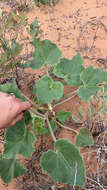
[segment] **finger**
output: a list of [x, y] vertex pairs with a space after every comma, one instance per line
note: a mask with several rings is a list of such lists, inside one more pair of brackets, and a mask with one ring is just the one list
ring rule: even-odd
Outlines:
[[11, 94], [8, 94], [8, 98], [10, 98], [14, 100], [16, 99], [16, 97], [13, 93], [9, 93]]
[[18, 121], [23, 119], [23, 115], [25, 114], [21, 113], [15, 117], [12, 121], [13, 122], [11, 122], [1, 128], [7, 128], [13, 126], [17, 121], [18, 123]]
[[15, 98], [15, 102], [22, 103], [22, 102], [19, 98]]
[[19, 113], [24, 111], [30, 109], [31, 105], [29, 102], [20, 102], [20, 104], [18, 112]]
[[23, 113], [19, 113], [21, 114], [17, 115], [9, 125], [10, 126], [12, 126], [17, 122], [23, 119]]
[[8, 96], [8, 93], [2, 92], [0, 92], [0, 96]]
[[14, 98], [16, 98], [15, 94], [13, 93], [8, 94]]

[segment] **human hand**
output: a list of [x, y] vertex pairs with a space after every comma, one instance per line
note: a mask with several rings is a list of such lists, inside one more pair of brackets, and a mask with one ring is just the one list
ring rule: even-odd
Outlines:
[[18, 121], [22, 119], [23, 119], [23, 115], [24, 115], [23, 111], [28, 110], [31, 106], [29, 102], [22, 102], [20, 99], [16, 98], [14, 94], [9, 94], [1, 92], [0, 93], [0, 129], [5, 128], [6, 128], [13, 125]]

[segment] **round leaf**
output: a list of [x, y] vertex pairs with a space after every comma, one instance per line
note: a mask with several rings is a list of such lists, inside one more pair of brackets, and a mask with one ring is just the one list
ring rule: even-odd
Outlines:
[[50, 41], [46, 39], [47, 40], [40, 41], [40, 39], [35, 39], [33, 42], [34, 48], [35, 46], [35, 51], [33, 55], [34, 59], [31, 62], [30, 67], [32, 67], [32, 69], [39, 69], [44, 65], [49, 65], [51, 66], [57, 64], [62, 55], [61, 51], [60, 50], [55, 44]]
[[72, 71], [69, 75], [66, 76], [66, 81], [72, 86], [79, 86], [83, 83], [82, 82], [80, 79], [80, 74], [83, 70], [84, 69], [81, 65], [80, 69], [77, 63], [75, 66], [76, 66], [75, 70], [74, 68], [75, 72]]
[[13, 126], [7, 129], [6, 128], [5, 137], [5, 142], [4, 147], [3, 158], [10, 158], [8, 159], [16, 158], [18, 154], [20, 154], [24, 156], [24, 157], [28, 157], [32, 155], [35, 149], [33, 146], [33, 145], [36, 141], [36, 138], [32, 132], [26, 129], [26, 128], [23, 121], [20, 121], [18, 122]]
[[96, 94], [96, 92], [101, 88], [96, 86], [91, 87], [87, 87], [81, 86], [79, 89], [78, 95], [81, 96], [79, 97], [86, 101], [89, 101], [90, 97]]
[[60, 111], [59, 113], [58, 111], [57, 117], [60, 122], [63, 123], [70, 119], [71, 115], [72, 117], [72, 112], [70, 112]]
[[86, 146], [90, 146], [94, 144], [93, 138], [91, 133], [90, 132], [87, 128], [83, 128], [81, 129], [80, 129], [79, 133], [76, 138], [76, 146], [81, 147]]
[[49, 75], [47, 75], [43, 76], [40, 80], [38, 80], [34, 89], [34, 93], [36, 94], [38, 101], [42, 103], [42, 104], [46, 104], [50, 103], [54, 100], [59, 100], [63, 95], [63, 89], [64, 87], [61, 82], [54, 81]]
[[84, 63], [84, 61], [81, 55], [81, 53], [77, 53], [72, 59], [72, 63], [74, 64], [79, 63], [77, 64], [83, 65]]
[[96, 86], [98, 84], [102, 83], [105, 79], [105, 75], [104, 71], [98, 68], [95, 69], [91, 66], [88, 67], [84, 70], [83, 71], [81, 74], [81, 77], [80, 77], [84, 84], [84, 85], [92, 87], [90, 86]]
[[77, 55], [72, 58], [71, 63], [72, 63], [71, 66], [72, 66], [69, 73], [66, 77], [66, 81], [71, 85], [74, 86], [78, 86], [82, 84], [82, 82], [80, 78], [80, 76], [81, 72], [85, 69], [84, 68], [83, 66], [84, 62], [82, 58], [80, 53], [77, 54]]
[[41, 161], [40, 161], [42, 169], [46, 171], [51, 177], [53, 181], [61, 183], [65, 183], [75, 185], [84, 186], [85, 184], [85, 170], [83, 161], [78, 149], [66, 139], [61, 139], [56, 141], [55, 146], [56, 152], [50, 150], [42, 155]]
[[55, 66], [53, 71], [54, 75], [58, 77], [63, 78], [65, 77], [65, 75], [69, 74], [72, 66], [71, 60], [65, 59], [67, 58], [62, 58], [59, 63]]
[[16, 178], [22, 175], [26, 172], [26, 168], [22, 165], [20, 163], [18, 160], [10, 159], [5, 159], [1, 157], [0, 158], [0, 175], [3, 180], [5, 183], [9, 183], [13, 178]]

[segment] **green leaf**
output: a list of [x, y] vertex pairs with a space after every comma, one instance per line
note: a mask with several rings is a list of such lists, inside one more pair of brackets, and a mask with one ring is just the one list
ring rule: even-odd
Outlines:
[[72, 62], [71, 66], [72, 64], [72, 66], [69, 73], [66, 77], [66, 81], [71, 85], [74, 86], [78, 86], [82, 84], [82, 82], [80, 78], [80, 76], [81, 72], [85, 69], [84, 68], [83, 66], [84, 62], [82, 58], [80, 53], [77, 54], [77, 55], [73, 57]]
[[58, 77], [63, 78], [65, 77], [65, 75], [69, 74], [72, 66], [72, 64], [71, 60], [65, 59], [67, 58], [62, 58], [59, 63], [55, 66], [53, 71], [54, 75]]
[[104, 86], [104, 92], [107, 92], [107, 82]]
[[90, 131], [86, 128], [81, 128], [78, 135], [77, 134], [76, 141], [76, 146], [80, 147], [89, 146], [93, 145], [94, 143], [92, 135]]
[[65, 87], [68, 83], [66, 81], [61, 81], [61, 82]]
[[71, 178], [71, 172], [69, 166], [68, 167], [66, 162], [67, 161], [65, 161], [60, 153], [56, 153], [50, 150], [49, 151], [45, 153], [44, 152], [42, 157], [41, 160], [41, 165], [42, 169], [46, 171], [51, 177], [53, 181], [63, 183], [69, 183], [71, 179], [70, 176]]
[[88, 87], [81, 86], [79, 89], [78, 95], [81, 96], [79, 97], [86, 101], [89, 101], [90, 97], [96, 94], [96, 92], [101, 88], [96, 86]]
[[2, 179], [5, 183], [9, 183], [13, 178], [16, 178], [24, 174], [27, 170], [23, 165], [22, 166], [18, 160], [10, 159], [5, 159], [1, 157], [0, 158], [0, 175]]
[[72, 59], [72, 63], [74, 64], [78, 63], [79, 65], [83, 65], [84, 63], [84, 61], [81, 55], [81, 53], [77, 53]]
[[104, 72], [105, 77], [105, 81], [107, 81], [107, 72]]
[[45, 123], [44, 119], [40, 118], [35, 118], [35, 124], [34, 128], [36, 131], [36, 127], [43, 127]]
[[84, 63], [83, 59], [82, 58], [80, 53], [77, 54], [77, 55], [72, 58], [72, 60], [69, 60], [65, 58], [61, 59], [60, 61], [55, 67], [53, 71], [53, 72], [56, 76], [61, 78], [65, 78], [68, 83], [73, 86], [78, 86], [83, 83], [82, 82], [80, 79], [80, 73], [83, 71], [84, 67], [82, 66]]
[[59, 59], [61, 58], [62, 54], [58, 47], [53, 43], [50, 41], [46, 39], [47, 40], [40, 41], [40, 39], [35, 39], [33, 42], [34, 48], [35, 46], [35, 51], [33, 55], [34, 59], [31, 62], [30, 67], [33, 69], [39, 69], [44, 65], [48, 65], [52, 66], [58, 63]]
[[32, 119], [31, 115], [29, 111], [25, 111], [24, 114], [24, 120], [26, 125], [29, 125], [31, 123]]
[[41, 159], [40, 162], [42, 169], [46, 171], [51, 177], [53, 181], [61, 183], [65, 183], [75, 185], [84, 186], [85, 184], [85, 170], [83, 161], [78, 149], [66, 139], [61, 139], [56, 141], [55, 146], [56, 152], [55, 152], [51, 150], [48, 151], [43, 154]]
[[40, 6], [48, 4], [47, 5], [55, 4], [58, 0], [35, 0], [35, 3]]
[[6, 128], [5, 137], [5, 141], [6, 141], [4, 145], [4, 149], [3, 156], [5, 158], [16, 158], [18, 154], [20, 154], [24, 156], [24, 157], [28, 157], [32, 155], [35, 150], [35, 147], [34, 149], [33, 145], [36, 141], [36, 138], [32, 132], [26, 129], [26, 128], [23, 121], [20, 121], [18, 122], [13, 126], [7, 129]]
[[[82, 81], [80, 80], [80, 74], [82, 72], [83, 69], [83, 67], [81, 67], [81, 70], [79, 71], [79, 67], [76, 65], [78, 69], [75, 68], [75, 73], [72, 72], [72, 73], [66, 76], [66, 80], [71, 86], [80, 86], [82, 84]], [[80, 73], [79, 73], [80, 72]]]
[[7, 93], [10, 93], [8, 94], [13, 93], [14, 93], [16, 97], [23, 100], [24, 102], [26, 100], [23, 95], [22, 95], [20, 90], [18, 88], [15, 81], [11, 81], [11, 82], [1, 85], [0, 86], [0, 91]]
[[36, 19], [32, 24], [31, 22], [30, 29], [30, 35], [33, 36], [39, 36], [37, 35], [41, 33], [43, 31], [38, 28], [40, 28], [39, 23], [38, 19], [37, 21]]
[[100, 68], [95, 69], [91, 66], [88, 67], [82, 72], [80, 77], [84, 84], [84, 86], [82, 86], [79, 88], [79, 92], [78, 93], [81, 98], [86, 101], [87, 101], [91, 98], [90, 97], [95, 95], [98, 90], [99, 92], [100, 88], [99, 86], [98, 88], [98, 84], [102, 83], [103, 81], [104, 83], [105, 77], [105, 72], [103, 70], [99, 69]]
[[44, 124], [45, 124], [43, 119], [37, 117], [34, 113], [30, 112], [31, 118], [31, 128], [36, 131], [39, 131], [37, 130], [41, 128], [41, 130]]
[[39, 27], [39, 21], [38, 20], [34, 20], [30, 25], [30, 29], [40, 28]]
[[40, 80], [38, 80], [34, 89], [34, 93], [37, 97], [38, 101], [42, 103], [42, 104], [46, 104], [50, 103], [54, 100], [59, 100], [63, 95], [63, 89], [64, 87], [61, 82], [55, 81], [48, 75], [44, 75]]
[[38, 132], [39, 136], [40, 135], [43, 133], [45, 133], [45, 129], [44, 126], [45, 122], [44, 119], [39, 118], [35, 117], [34, 122], [34, 124], [33, 129]]
[[83, 82], [85, 86], [89, 86], [89, 87], [93, 86], [97, 86], [96, 85], [101, 83], [105, 80], [105, 76], [104, 71], [98, 68], [95, 69], [91, 66], [88, 67], [84, 70], [83, 71], [81, 74], [81, 77], [80, 77]]
[[42, 135], [46, 135], [48, 132], [47, 128], [41, 127], [42, 128], [38, 127], [37, 132], [38, 130], [38, 135], [41, 136]]
[[[43, 134], [47, 135], [50, 135], [50, 130], [49, 130], [47, 125], [46, 129], [44, 126], [38, 126], [40, 125], [36, 126], [35, 125], [35, 129], [38, 133], [38, 135], [45, 135]], [[54, 120], [53, 118], [51, 121], [50, 119], [50, 123], [53, 131], [55, 132], [57, 129], [58, 128], [55, 121]]]
[[[54, 119], [50, 120], [51, 127], [54, 133], [56, 131], [58, 127]], [[45, 134], [49, 135], [50, 133], [50, 131], [47, 126], [45, 133]]]
[[58, 111], [57, 117], [60, 122], [63, 123], [70, 119], [71, 116], [72, 118], [72, 112], [70, 112], [60, 111], [59, 113]]

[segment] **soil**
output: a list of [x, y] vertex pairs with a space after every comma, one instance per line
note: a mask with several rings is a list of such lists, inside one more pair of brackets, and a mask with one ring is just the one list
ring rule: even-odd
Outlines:
[[[85, 62], [85, 66], [93, 65], [95, 67], [99, 67], [105, 70], [107, 69], [107, 0], [67, 0], [61, 0], [54, 6], [37, 7], [32, 1], [28, 0], [27, 3], [29, 8], [26, 13], [29, 25], [37, 18], [40, 22], [40, 27], [43, 31], [41, 35], [41, 39], [48, 39], [52, 41], [57, 44], [62, 51], [64, 57], [71, 59], [77, 52], [81, 52]], [[39, 160], [43, 152], [53, 148], [53, 143], [50, 136], [49, 138], [43, 136], [41, 139], [38, 135], [38, 144], [35, 145], [35, 152], [30, 159], [26, 159], [20, 158], [26, 164], [28, 171], [24, 176], [17, 179], [6, 185], [0, 180], [0, 190], [66, 190], [72, 190], [73, 188], [67, 185], [64, 185], [52, 182], [48, 176], [40, 169]], [[95, 143], [93, 147], [82, 148], [81, 151], [85, 164], [86, 168], [87, 180], [85, 188], [80, 188], [76, 187], [76, 190], [80, 189], [95, 190], [106, 189], [107, 187], [106, 179], [107, 175], [106, 170], [106, 147], [107, 143], [106, 138], [107, 134], [105, 130], [103, 132], [104, 125], [101, 123], [97, 123], [97, 129], [101, 128], [100, 131], [94, 138]], [[86, 120], [86, 115], [89, 104], [85, 103], [77, 96], [76, 96], [64, 104], [56, 106], [55, 111], [64, 110], [68, 111], [72, 111], [73, 115], [77, 117], [76, 113], [79, 111], [81, 106], [83, 109], [83, 120], [78, 123], [76, 123], [71, 120], [65, 124], [68, 126], [72, 126], [73, 128], [78, 130], [83, 125], [87, 127], [91, 128], [89, 124], [85, 122]], [[30, 97], [32, 96], [31, 91], [35, 81], [45, 73], [47, 69], [43, 68], [39, 71], [33, 71], [30, 69], [26, 69], [24, 73], [20, 71], [18, 74], [18, 83], [23, 92]], [[26, 52], [28, 56], [33, 50], [32, 46], [28, 45], [25, 39], [28, 34], [27, 33], [25, 27], [21, 28], [17, 28], [11, 31], [11, 35], [7, 34], [6, 38], [12, 39], [15, 35], [18, 30], [18, 41], [24, 43], [24, 50], [22, 54], [24, 57]], [[4, 1], [0, 2], [0, 8], [7, 14], [17, 9], [20, 5], [20, 1], [13, 1], [9, 0], [7, 3]], [[61, 128], [60, 127], [56, 133], [56, 136], [62, 138], [68, 138], [73, 144], [75, 141], [75, 135], [74, 133]], [[70, 88], [68, 85], [65, 90], [65, 93], [75, 90], [75, 88]], [[0, 143], [0, 154], [3, 150], [3, 145], [4, 144]]]

